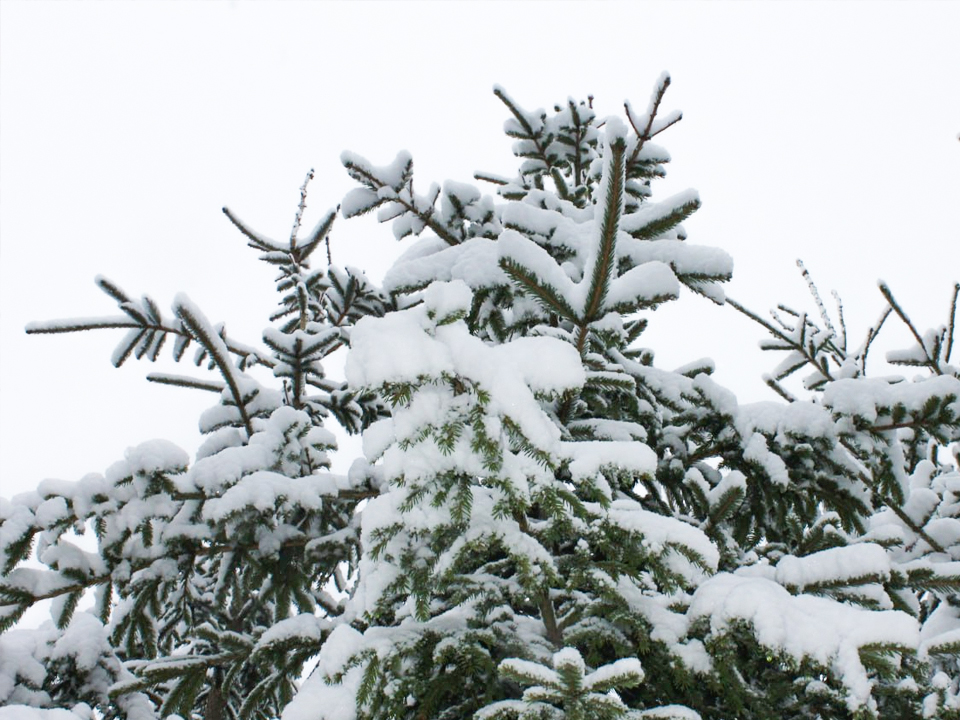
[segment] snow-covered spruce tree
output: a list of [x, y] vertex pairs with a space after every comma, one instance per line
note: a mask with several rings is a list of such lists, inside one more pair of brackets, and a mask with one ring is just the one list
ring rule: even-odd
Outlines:
[[[163, 333], [196, 341], [223, 378], [217, 385], [167, 376], [155, 379], [219, 390], [222, 403], [203, 420], [212, 435], [190, 468], [184, 455], [156, 442], [131, 451], [121, 465], [72, 485], [47, 483], [36, 493], [0, 506], [5, 612], [11, 618], [39, 598], [59, 597], [57, 626], [0, 635], [0, 702], [62, 707], [83, 701], [112, 716], [339, 718], [960, 718], [960, 472], [960, 370], [951, 363], [957, 290], [947, 325], [922, 335], [884, 285], [886, 310], [861, 347], [849, 350], [841, 315], [837, 331], [814, 291], [821, 324], [785, 307], [767, 321], [723, 295], [733, 265], [726, 253], [688, 243], [680, 223], [700, 206], [693, 191], [653, 202], [649, 187], [670, 158], [650, 140], [680, 118], [658, 112], [670, 79], [662, 76], [645, 111], [598, 120], [590, 103], [567, 102], [550, 112], [527, 112], [498, 88], [521, 167], [516, 177], [476, 176], [499, 186], [497, 200], [461, 182], [414, 193], [411, 158], [404, 154], [384, 168], [347, 153], [343, 164], [360, 185], [341, 204], [347, 218], [376, 209], [398, 238], [420, 235], [375, 290], [358, 272], [308, 273], [303, 260], [329, 232], [330, 214], [306, 242], [284, 244], [261, 238], [233, 219], [265, 259], [280, 265], [284, 325], [263, 335], [271, 354], [236, 344], [181, 296], [172, 319], [102, 283], [128, 316], [99, 323], [43, 324], [48, 331], [120, 326], [134, 328], [115, 358], [157, 355]], [[779, 400], [745, 407], [712, 380], [709, 359], [672, 371], [655, 367], [653, 351], [637, 346], [649, 312], [684, 288], [747, 314], [772, 333], [768, 348], [789, 353], [768, 381]], [[867, 354], [880, 327], [891, 314], [908, 325], [918, 346], [888, 358], [922, 372], [916, 378], [867, 377]], [[326, 410], [364, 436], [364, 454], [346, 479], [321, 470], [332, 439], [319, 425]], [[325, 380], [316, 361], [337, 343], [349, 343], [346, 386]], [[258, 387], [243, 370], [253, 364], [272, 366], [284, 392]], [[87, 554], [71, 543], [68, 530], [94, 525], [101, 551]], [[86, 588], [98, 588], [96, 611], [68, 617]], [[36, 535], [45, 572], [20, 567]], [[811, 371], [800, 391], [790, 392], [785, 378], [805, 366]], [[294, 681], [315, 653], [319, 663], [297, 692]]]
[[[497, 88], [512, 116], [505, 127], [523, 161], [517, 178], [477, 177], [499, 185], [500, 204], [468, 185], [449, 183], [415, 195], [409, 156], [381, 168], [348, 153], [343, 161], [360, 186], [343, 200], [346, 216], [377, 210], [399, 237], [424, 232], [384, 279], [399, 311], [360, 322], [354, 333], [347, 379], [379, 392], [393, 412], [365, 433], [366, 459], [375, 462], [384, 492], [363, 510], [362, 557], [351, 628], [338, 628], [287, 718], [315, 717], [316, 707], [354, 708], [362, 718], [573, 717], [913, 717], [957, 714], [957, 624], [950, 600], [959, 583], [955, 463], [934, 447], [957, 447], [960, 386], [955, 366], [948, 366], [953, 322], [926, 341], [938, 359], [937, 377], [914, 383], [864, 379], [867, 345], [834, 363], [862, 366], [833, 372], [817, 355], [813, 398], [739, 408], [732, 394], [711, 381], [709, 360], [669, 372], [653, 367], [653, 353], [635, 345], [646, 323], [636, 313], [677, 297], [682, 285], [718, 303], [733, 264], [724, 253], [687, 244], [679, 223], [700, 205], [695, 192], [652, 203], [649, 187], [668, 157], [649, 140], [680, 117], [657, 115], [668, 80], [662, 78], [645, 113], [597, 122], [590, 104], [569, 102], [551, 113], [526, 111]], [[909, 433], [913, 446], [940, 460], [928, 467], [922, 516], [908, 498], [919, 454], [902, 452]], [[775, 329], [775, 345], [810, 356], [808, 331]], [[793, 353], [777, 373], [780, 379], [801, 364]], [[818, 353], [836, 334], [827, 329], [813, 343]]]

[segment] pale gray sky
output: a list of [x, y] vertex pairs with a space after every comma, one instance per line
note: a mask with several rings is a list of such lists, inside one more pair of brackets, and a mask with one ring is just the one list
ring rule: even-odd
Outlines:
[[[28, 338], [22, 328], [31, 320], [114, 313], [114, 306], [91, 282], [101, 272], [133, 294], [150, 293], [164, 309], [181, 289], [239, 338], [255, 343], [273, 305], [272, 276], [219, 211], [226, 204], [265, 234], [288, 234], [305, 171], [316, 168], [306, 225], [339, 200], [351, 185], [337, 159], [346, 148], [385, 164], [401, 148], [413, 152], [419, 187], [447, 179], [469, 180], [474, 170], [508, 173], [515, 165], [501, 127], [507, 113], [490, 91], [497, 82], [530, 109], [592, 94], [601, 114], [620, 112], [625, 97], [643, 107], [661, 69], [674, 77], [665, 107], [682, 109], [686, 118], [660, 138], [674, 158], [654, 197], [691, 187], [699, 189], [704, 207], [687, 225], [691, 242], [721, 246], [735, 257], [730, 294], [758, 310], [807, 298], [793, 261], [801, 256], [826, 293], [835, 288], [844, 298], [851, 330], [858, 334], [882, 307], [875, 279], [884, 277], [923, 326], [943, 323], [951, 286], [960, 276], [960, 69], [960, 3], [491, 2], [485, 3], [0, 2], [0, 495], [8, 497], [48, 477], [74, 479], [118, 460], [127, 446], [162, 436], [195, 450], [197, 415], [214, 397], [144, 382], [152, 366], [132, 361], [119, 371], [108, 364], [117, 333]], [[652, 317], [648, 342], [668, 368], [708, 354], [717, 360], [719, 377], [743, 400], [767, 399], [758, 377], [776, 362], [755, 348], [762, 333], [734, 313], [688, 296]], [[334, 261], [364, 267], [375, 281], [399, 250], [388, 228], [368, 221], [339, 222], [333, 234]]]

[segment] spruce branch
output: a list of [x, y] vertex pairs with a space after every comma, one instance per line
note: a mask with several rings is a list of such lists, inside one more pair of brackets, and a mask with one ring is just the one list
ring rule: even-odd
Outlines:
[[576, 103], [571, 99], [568, 104], [574, 123], [575, 130], [574, 147], [575, 148], [573, 166], [574, 183], [577, 188], [584, 183], [584, 174], [583, 159], [581, 158], [580, 149], [586, 134], [586, 126], [582, 123]]
[[495, 185], [502, 186], [509, 185], [511, 181], [507, 178], [493, 174], [478, 171], [474, 173], [473, 177], [477, 180], [488, 182]]
[[[626, 164], [631, 165], [636, 161], [646, 142], [682, 119], [682, 113], [677, 113], [654, 131], [654, 121], [665, 93], [671, 82], [670, 74], [664, 73], [659, 80], [653, 94], [644, 121], [635, 117], [629, 102], [624, 103], [625, 113], [630, 124], [638, 138], [637, 144]], [[639, 129], [638, 125], [643, 125], [643, 131]]]
[[[461, 240], [434, 217], [435, 214], [432, 207], [428, 211], [424, 212], [417, 208], [414, 199], [411, 180], [408, 185], [410, 200], [405, 199], [401, 193], [394, 192], [388, 199], [381, 199], [369, 209], [376, 207], [386, 202], [396, 203], [402, 207], [403, 211], [413, 214], [421, 222], [449, 245], [454, 246], [460, 244]], [[375, 191], [391, 187], [369, 172], [365, 168], [348, 158], [344, 158], [342, 162], [352, 177], [359, 180]]]
[[[858, 470], [857, 474], [862, 483], [876, 495], [881, 498], [886, 506], [908, 527], [921, 538], [935, 551], [941, 553], [946, 552], [945, 548], [933, 538], [906, 513], [895, 500], [886, 496], [880, 489], [880, 483], [871, 478], [862, 470]], [[854, 446], [846, 438], [840, 438], [839, 442], [853, 457], [859, 459], [859, 455]]]
[[298, 241], [294, 249], [295, 259], [299, 266], [305, 270], [308, 266], [308, 258], [322, 240], [326, 245], [328, 266], [333, 264], [330, 252], [329, 237], [335, 220], [340, 209], [340, 204], [329, 210], [318, 222], [305, 241]]
[[[67, 577], [61, 573], [60, 577], [68, 582], [58, 585], [48, 583], [44, 592], [35, 594], [15, 585], [8, 585], [0, 578], [0, 608], [35, 604], [42, 601], [76, 593], [98, 586], [116, 582], [115, 573], [127, 577], [164, 560], [163, 556], [137, 559], [125, 558], [119, 566], [98, 574], [90, 574], [84, 577]], [[207, 545], [192, 545], [188, 554], [194, 558], [215, 557], [240, 551], [257, 553], [261, 548], [259, 542], [213, 542]], [[359, 491], [341, 491], [335, 496], [324, 497], [332, 501], [341, 500], [357, 502], [379, 496], [379, 490]], [[302, 534], [287, 539], [280, 544], [278, 550], [302, 548], [314, 542], [315, 538]], [[198, 493], [178, 493], [178, 500], [201, 500], [210, 498]], [[185, 556], [182, 548], [178, 555]], [[0, 616], [6, 614], [5, 609]], [[53, 574], [57, 571], [47, 571]]]
[[244, 397], [240, 389], [240, 379], [229, 357], [229, 349], [221, 336], [215, 332], [207, 319], [185, 294], [179, 293], [174, 299], [173, 306], [174, 312], [211, 357], [225, 381], [242, 420], [248, 439], [253, 436], [254, 432], [251, 419], [247, 411]]
[[536, 276], [530, 269], [509, 257], [502, 257], [499, 263], [502, 270], [524, 290], [536, 298], [549, 310], [574, 323], [581, 323], [577, 312], [568, 302], [560, 291]]
[[582, 322], [585, 324], [598, 319], [607, 293], [616, 262], [616, 239], [623, 207], [624, 179], [624, 158], [626, 143], [621, 137], [610, 145], [611, 159], [606, 169], [607, 173], [605, 180], [606, 195], [603, 199], [603, 213], [599, 228], [598, 246]]
[[764, 375], [763, 378], [764, 383], [789, 403], [797, 402], [798, 398], [791, 393], [775, 378], [769, 375]]
[[154, 383], [202, 390], [218, 393], [222, 392], [225, 386], [221, 381], [200, 379], [187, 376], [177, 375], [165, 373], [151, 373], [146, 376], [147, 381]]
[[288, 249], [284, 246], [254, 231], [236, 216], [228, 207], [224, 206], [222, 211], [236, 228], [248, 239], [248, 245], [253, 248], [266, 252], [283, 252]]
[[[656, 212], [649, 212], [650, 205], [643, 211], [625, 216], [623, 224], [625, 231], [635, 238], [642, 240], [652, 240], [666, 232], [675, 228], [700, 208], [701, 204], [699, 196], [694, 192], [686, 191], [660, 202]], [[730, 279], [728, 276], [715, 277], [711, 276], [682, 275], [678, 272], [678, 276], [690, 280]], [[660, 211], [664, 207], [670, 208], [665, 212]]]
[[[99, 275], [95, 280], [98, 287], [116, 301], [126, 314], [122, 316], [91, 318], [73, 318], [45, 321], [35, 321], [28, 323], [25, 329], [27, 334], [57, 334], [100, 329], [126, 329], [130, 331], [114, 354], [114, 364], [118, 366], [141, 344], [142, 350], [137, 357], [147, 354], [148, 359], [155, 360], [161, 346], [159, 337], [171, 335], [177, 338], [174, 348], [174, 360], [179, 361], [188, 345], [195, 339], [181, 322], [164, 320], [149, 297], [144, 297], [145, 311], [141, 310], [115, 283]], [[224, 337], [223, 341], [228, 351], [248, 364], [251, 357], [256, 364], [271, 368], [276, 364], [273, 359], [252, 347]], [[148, 341], [141, 343], [145, 337]], [[131, 342], [135, 335], [137, 339]]]
[[800, 341], [796, 342], [774, 325], [751, 311], [731, 297], [727, 296], [725, 302], [739, 312], [765, 328], [776, 338], [782, 341], [785, 345], [784, 349], [791, 349], [801, 354], [807, 362], [823, 374], [827, 381], [831, 381], [835, 379], [830, 372], [825, 360], [821, 364], [813, 351], [817, 349], [812, 343], [805, 343], [805, 332], [806, 324], [805, 319], [801, 321], [803, 328]]
[[919, 332], [909, 317], [893, 296], [892, 292], [886, 284], [881, 281], [878, 285], [881, 293], [887, 301], [890, 307], [900, 318], [909, 329], [913, 335], [919, 347], [923, 352], [926, 359], [925, 363], [936, 375], [942, 375], [943, 373], [937, 358], [931, 356]]
[[[533, 156], [543, 164], [546, 172], [555, 181], [558, 194], [563, 200], [571, 200], [569, 190], [562, 180], [562, 174], [547, 152], [547, 147], [551, 138], [548, 136], [547, 143], [541, 142], [542, 130], [538, 131], [534, 130], [522, 109], [507, 95], [504, 89], [499, 86], [495, 86], [493, 92], [506, 106], [523, 130], [525, 134], [507, 132], [508, 135], [532, 142], [535, 149]], [[557, 178], [561, 178], [561, 182], [557, 183]]]

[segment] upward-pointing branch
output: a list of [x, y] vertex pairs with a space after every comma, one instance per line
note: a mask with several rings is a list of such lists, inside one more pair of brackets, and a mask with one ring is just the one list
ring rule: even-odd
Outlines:
[[603, 216], [600, 224], [597, 254], [583, 315], [584, 323], [596, 320], [603, 306], [616, 260], [616, 239], [623, 207], [624, 179], [624, 157], [626, 145], [624, 138], [618, 138], [611, 145], [611, 159], [606, 168], [606, 175], [603, 187], [607, 190], [603, 200]]

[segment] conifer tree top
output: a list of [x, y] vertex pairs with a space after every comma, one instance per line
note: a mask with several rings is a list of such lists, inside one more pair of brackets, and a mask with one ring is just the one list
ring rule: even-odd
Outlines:
[[[945, 324], [924, 333], [884, 283], [882, 316], [858, 347], [848, 337], [841, 306], [832, 318], [805, 268], [815, 312], [781, 306], [768, 321], [725, 293], [733, 262], [724, 251], [690, 242], [682, 224], [701, 204], [695, 190], [658, 199], [655, 186], [671, 156], [653, 140], [681, 119], [663, 105], [671, 78], [663, 74], [642, 113], [626, 102], [620, 115], [598, 116], [592, 99], [531, 111], [496, 86], [519, 167], [514, 177], [476, 174], [493, 192], [461, 182], [417, 186], [409, 153], [381, 166], [349, 151], [340, 160], [358, 186], [305, 233], [308, 173], [288, 240], [263, 236], [226, 208], [226, 217], [272, 270], [279, 297], [259, 344], [237, 339], [182, 292], [168, 310], [101, 277], [96, 284], [118, 306], [117, 315], [32, 323], [29, 334], [123, 329], [112, 362], [189, 357], [209, 375], [152, 373], [151, 381], [211, 393], [216, 403], [199, 418], [206, 439], [194, 459], [165, 440], [140, 444], [102, 474], [40, 484], [37, 491], [0, 501], [0, 719], [13, 711], [55, 717], [358, 719], [533, 718], [960, 718], [960, 470], [960, 371], [953, 350], [960, 282], [953, 289]], [[705, 300], [756, 320], [770, 335], [763, 348], [786, 354], [767, 381], [776, 401], [745, 406], [712, 378], [713, 362], [699, 360], [674, 370], [660, 367], [642, 335], [663, 303]], [[328, 244], [335, 224], [374, 211], [408, 247], [379, 287], [360, 270], [333, 266]], [[887, 322], [901, 322], [916, 344], [886, 357], [912, 376], [875, 375], [867, 353]], [[363, 436], [363, 453], [344, 475], [329, 471], [338, 427]], [[34, 631], [13, 627], [26, 608], [53, 599], [52, 622]], [[339, 348], [348, 349], [344, 380], [329, 378], [323, 363]]]

